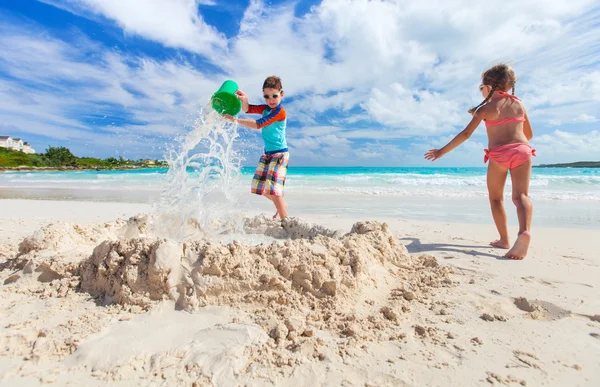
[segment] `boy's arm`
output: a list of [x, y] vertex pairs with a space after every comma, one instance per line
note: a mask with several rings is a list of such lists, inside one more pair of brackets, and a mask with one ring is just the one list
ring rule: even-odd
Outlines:
[[262, 114], [263, 112], [267, 107], [267, 105], [252, 105], [248, 104], [245, 113], [250, 114]]
[[[258, 120], [248, 119], [244, 119], [236, 118], [230, 115], [223, 115], [224, 118], [232, 122], [236, 122], [240, 125], [254, 129], [260, 129], [257, 124]], [[251, 105], [246, 103], [246, 106], [244, 106], [244, 101], [240, 98], [242, 101], [242, 109], [245, 113], [250, 114], [261, 114], [268, 107], [265, 105]]]
[[[260, 129], [263, 127], [258, 125], [259, 120], [247, 119], [242, 119], [236, 118], [235, 121], [240, 125], [254, 129]], [[246, 109], [246, 113], [251, 114], [261, 114], [268, 107], [265, 105], [248, 105], [248, 108]]]
[[267, 105], [251, 105], [249, 104], [247, 95], [241, 90], [237, 90], [235, 94], [241, 102], [242, 104], [242, 110], [244, 113], [251, 114], [262, 114], [262, 113], [267, 107]]
[[246, 94], [241, 90], [237, 90], [235, 94], [242, 103], [242, 111], [245, 113], [247, 113], [249, 108], [248, 98]]
[[[254, 129], [260, 129], [277, 121], [282, 121], [286, 119], [286, 114], [285, 110], [281, 105], [276, 108], [268, 115], [257, 120], [247, 119], [241, 119], [232, 117], [228, 115], [224, 115], [225, 118], [231, 121], [237, 122], [240, 125], [248, 127]], [[266, 109], [267, 105], [249, 105], [248, 113], [261, 113]]]
[[256, 120], [256, 124], [258, 129], [260, 129], [273, 123], [279, 121], [284, 121], [286, 118], [286, 112], [284, 108], [280, 105], [273, 109], [268, 115]]
[[234, 118], [234, 121], [238, 123], [240, 125], [254, 129], [260, 129], [257, 125], [256, 121], [251, 119], [242, 119]]
[[525, 113], [525, 119], [523, 128], [524, 134], [528, 141], [532, 139], [533, 137], [533, 131], [528, 117], [526, 111]]
[[447, 145], [440, 149], [433, 149], [429, 151], [425, 154], [425, 158], [429, 160], [434, 161], [440, 158], [444, 155], [448, 153], [460, 145], [468, 139], [480, 124], [483, 118], [481, 115], [476, 113], [466, 128], [453, 138]]

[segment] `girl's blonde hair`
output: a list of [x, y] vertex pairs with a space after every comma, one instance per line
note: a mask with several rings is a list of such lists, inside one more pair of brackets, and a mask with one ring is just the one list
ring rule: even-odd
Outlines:
[[512, 93], [514, 96], [515, 90], [515, 84], [517, 79], [513, 69], [509, 66], [505, 64], [497, 64], [482, 73], [482, 84], [492, 87], [487, 97], [478, 105], [468, 110], [469, 114], [474, 114], [478, 109], [489, 101], [497, 90], [507, 91], [512, 88]]

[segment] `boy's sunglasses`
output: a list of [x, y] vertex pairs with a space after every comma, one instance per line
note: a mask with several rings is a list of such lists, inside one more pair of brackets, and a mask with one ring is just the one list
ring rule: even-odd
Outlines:
[[271, 95], [265, 94], [263, 95], [264, 99], [268, 99], [271, 98], [276, 99], [278, 98], [280, 94], [275, 94]]

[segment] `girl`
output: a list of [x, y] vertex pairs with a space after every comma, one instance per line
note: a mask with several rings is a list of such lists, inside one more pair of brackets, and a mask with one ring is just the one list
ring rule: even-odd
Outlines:
[[[434, 161], [456, 148], [470, 137], [483, 119], [486, 123], [489, 150], [485, 149], [484, 163], [489, 160], [487, 175], [487, 184], [491, 209], [494, 221], [500, 236], [498, 240], [489, 243], [496, 248], [510, 248], [508, 233], [506, 215], [503, 204], [503, 193], [508, 171], [510, 170], [512, 185], [512, 200], [516, 207], [519, 224], [519, 233], [516, 241], [505, 257], [515, 259], [522, 259], [526, 256], [531, 239], [530, 226], [532, 215], [532, 206], [528, 193], [532, 164], [532, 157], [536, 154], [528, 142], [534, 135], [524, 107], [520, 99], [514, 96], [516, 78], [512, 68], [503, 63], [492, 67], [482, 74], [482, 83], [479, 88], [484, 98], [483, 102], [468, 111], [474, 116], [465, 129], [441, 149], [432, 149], [425, 154], [426, 159]], [[506, 93], [512, 88], [512, 94]]]

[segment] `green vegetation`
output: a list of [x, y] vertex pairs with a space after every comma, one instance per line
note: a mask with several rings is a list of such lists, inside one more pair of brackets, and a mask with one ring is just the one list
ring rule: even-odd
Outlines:
[[166, 162], [158, 160], [147, 160], [141, 159], [136, 161], [123, 158], [122, 156], [118, 158], [110, 157], [106, 159], [100, 159], [88, 157], [76, 157], [67, 147], [49, 147], [44, 154], [28, 154], [18, 151], [6, 148], [0, 147], [0, 169], [32, 168], [49, 169], [123, 169], [150, 168], [155, 168], [168, 167]]
[[583, 161], [579, 162], [568, 163], [556, 164], [545, 164], [534, 166], [534, 168], [600, 168], [600, 161], [593, 162], [591, 161]]
[[75, 167], [77, 166], [77, 159], [71, 152], [68, 148], [62, 147], [49, 147], [46, 151], [45, 156], [51, 166], [56, 167], [66, 166]]

